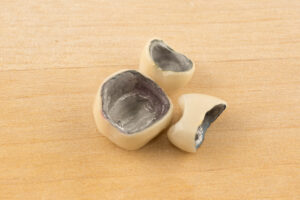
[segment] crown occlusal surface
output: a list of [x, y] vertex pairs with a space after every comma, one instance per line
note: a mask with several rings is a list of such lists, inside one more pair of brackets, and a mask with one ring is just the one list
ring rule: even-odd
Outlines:
[[123, 148], [130, 150], [138, 149], [144, 145], [166, 127], [170, 121], [173, 108], [172, 104], [169, 98], [157, 84], [137, 71], [133, 70], [125, 70], [114, 74], [109, 77], [103, 82], [98, 91], [94, 105], [94, 116], [98, 130], [114, 143]]
[[222, 100], [215, 97], [210, 96], [201, 94], [184, 94], [179, 99], [179, 103], [180, 107], [183, 111], [182, 116], [179, 121], [172, 126], [168, 131], [168, 137], [171, 142], [176, 146], [181, 149], [188, 152], [195, 152], [200, 146], [204, 140], [205, 134], [211, 123], [215, 121], [225, 109], [227, 104]]

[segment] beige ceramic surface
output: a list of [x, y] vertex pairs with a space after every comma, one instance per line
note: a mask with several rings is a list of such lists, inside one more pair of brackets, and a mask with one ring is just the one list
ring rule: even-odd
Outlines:
[[[37, 0], [33, 1], [17, 0], [0, 0], [0, 193], [0, 200], [20, 199], [24, 200], [77, 199], [180, 199], [241, 200], [245, 199], [260, 200], [275, 199], [298, 200], [300, 195], [300, 54], [300, 0], [185, 0], [153, 0], [149, 1], [129, 0], [116, 1], [70, 0]], [[184, 93], [202, 93], [223, 98], [229, 106], [209, 129], [201, 148], [194, 154], [185, 153], [173, 146], [167, 139], [166, 131], [138, 151], [126, 151], [118, 147], [97, 132], [91, 108], [98, 88], [105, 77], [122, 69], [137, 69], [141, 52], [147, 40], [156, 36], [163, 39], [195, 62], [196, 69], [192, 80], [181, 90], [171, 97], [174, 104], [174, 122], [180, 119], [177, 98]]]

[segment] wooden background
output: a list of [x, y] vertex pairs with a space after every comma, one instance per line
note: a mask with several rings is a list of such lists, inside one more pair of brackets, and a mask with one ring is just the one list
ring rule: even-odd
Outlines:
[[[216, 199], [227, 199], [241, 200], [248, 199], [282, 199], [293, 200], [300, 199], [300, 0], [185, 0], [153, 0], [149, 1], [127, 0], [98, 0], [34, 0], [0, 0], [0, 199], [44, 200], [53, 199]], [[154, 36], [162, 38], [175, 49], [185, 54], [195, 61], [197, 67], [192, 81], [182, 90], [172, 98], [176, 108], [175, 122], [178, 117], [177, 99], [180, 94], [194, 92], [214, 95], [228, 101], [229, 107], [207, 132], [206, 140], [196, 154], [184, 153], [171, 145], [164, 132], [139, 151], [128, 152], [117, 147], [97, 132], [92, 115], [92, 104], [94, 96], [101, 81], [110, 74], [123, 68], [136, 69], [141, 51], [147, 40]]]

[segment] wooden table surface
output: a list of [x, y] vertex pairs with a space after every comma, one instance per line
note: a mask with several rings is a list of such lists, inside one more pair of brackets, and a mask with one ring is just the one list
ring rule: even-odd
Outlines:
[[[44, 200], [56, 199], [214, 199], [255, 200], [277, 199], [300, 200], [300, 0], [233, 1], [207, 0], [156, 0], [146, 1], [130, 0], [110, 1], [50, 0], [46, 1], [0, 0], [0, 199]], [[230, 106], [209, 129], [205, 141], [196, 154], [183, 153], [168, 141], [165, 130], [139, 151], [126, 151], [119, 148], [97, 132], [92, 115], [92, 101], [99, 85], [104, 78], [112, 73], [124, 68], [137, 69], [141, 51], [147, 40], [155, 36], [162, 38], [175, 49], [185, 54], [195, 61], [197, 67], [192, 80], [186, 87], [172, 97], [175, 107], [174, 123], [179, 117], [177, 99], [181, 94], [195, 92], [217, 96], [227, 101]]]

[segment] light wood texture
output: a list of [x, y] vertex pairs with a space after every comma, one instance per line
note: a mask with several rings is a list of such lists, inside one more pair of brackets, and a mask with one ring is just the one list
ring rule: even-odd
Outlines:
[[[0, 0], [0, 199], [44, 200], [55, 199], [230, 199], [238, 200], [245, 199], [280, 199], [295, 200], [300, 198], [300, 0], [235, 0], [188, 0], [184, 1], [163, 0], [140, 1], [136, 0], [109, 1], [79, 0], [40, 0], [30, 1]], [[222, 98], [228, 102], [229, 107], [209, 129], [204, 143], [196, 154], [185, 153], [170, 144], [164, 132], [139, 151], [126, 151], [117, 147], [97, 132], [92, 115], [92, 103], [99, 84], [109, 74], [124, 68], [136, 69], [139, 62], [139, 56], [147, 40], [155, 36], [162, 38], [173, 48], [187, 55], [195, 61], [196, 69], [193, 79], [187, 86], [172, 98], [175, 105], [174, 123], [179, 117], [177, 99], [180, 94], [192, 92], [204, 93]]]

